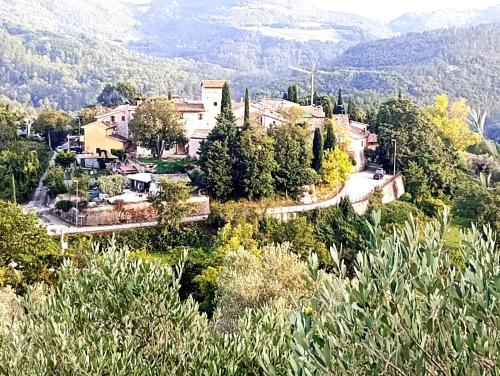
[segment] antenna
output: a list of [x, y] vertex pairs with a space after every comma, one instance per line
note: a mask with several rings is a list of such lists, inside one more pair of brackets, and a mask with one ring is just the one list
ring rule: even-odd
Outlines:
[[317, 69], [316, 64], [313, 64], [311, 70], [309, 70], [297, 67], [290, 66], [289, 68], [292, 70], [309, 75], [310, 75], [311, 87], [311, 106], [314, 105], [314, 96], [315, 76], [318, 74], [331, 74], [331, 72], [322, 71]]

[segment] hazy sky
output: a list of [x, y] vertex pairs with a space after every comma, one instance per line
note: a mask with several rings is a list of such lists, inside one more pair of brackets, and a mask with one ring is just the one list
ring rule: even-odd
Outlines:
[[320, 4], [323, 8], [340, 10], [351, 13], [354, 13], [369, 17], [387, 21], [395, 18], [406, 12], [427, 12], [444, 8], [464, 9], [477, 8], [485, 8], [492, 5], [500, 5], [500, 0], [476, 0], [472, 1], [456, 0], [350, 0], [346, 1], [324, 0], [316, 0], [315, 3]]

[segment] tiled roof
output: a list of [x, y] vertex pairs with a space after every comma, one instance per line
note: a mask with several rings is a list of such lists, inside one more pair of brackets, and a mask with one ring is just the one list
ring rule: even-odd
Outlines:
[[203, 103], [199, 102], [195, 102], [185, 101], [183, 100], [181, 101], [177, 100], [179, 101], [174, 101], [177, 111], [182, 112], [205, 112], [205, 109]]
[[222, 89], [224, 85], [226, 82], [226, 80], [203, 80], [202, 82], [202, 86], [205, 88], [211, 88]]

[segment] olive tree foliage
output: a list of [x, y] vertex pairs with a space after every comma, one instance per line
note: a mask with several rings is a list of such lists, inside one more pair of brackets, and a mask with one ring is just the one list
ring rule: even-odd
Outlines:
[[123, 192], [124, 185], [127, 179], [126, 177], [121, 175], [116, 174], [114, 175], [102, 176], [98, 178], [98, 184], [101, 191], [105, 194], [112, 196], [116, 196], [122, 194]]
[[155, 157], [161, 158], [164, 151], [170, 149], [177, 143], [185, 142], [185, 127], [183, 123], [179, 118], [179, 114], [175, 107], [175, 104], [166, 97], [157, 97], [148, 99], [138, 107], [133, 119], [130, 124], [130, 128], [132, 140], [139, 146], [151, 149]]
[[[443, 241], [447, 223], [446, 218], [422, 226], [413, 218], [387, 236], [380, 227], [380, 214], [375, 211], [369, 224], [368, 249], [355, 257], [354, 273], [350, 278], [340, 250], [331, 250], [336, 267], [328, 278], [314, 287], [322, 279], [317, 259], [313, 254], [303, 269], [278, 248], [268, 254], [229, 254], [226, 265], [230, 270], [221, 274], [220, 296], [226, 293], [222, 289], [233, 286], [226, 296], [230, 301], [235, 300], [243, 310], [232, 331], [221, 331], [219, 322], [199, 313], [198, 307], [191, 297], [181, 301], [179, 294], [182, 263], [173, 268], [164, 264], [133, 258], [126, 249], [118, 250], [113, 241], [106, 250], [98, 247], [88, 254], [82, 264], [74, 265], [66, 260], [61, 268], [59, 282], [53, 292], [46, 291], [44, 299], [36, 298], [31, 290], [20, 302], [22, 310], [16, 309], [11, 291], [0, 291], [8, 311], [13, 319], [5, 318], [0, 328], [0, 375], [159, 375], [344, 375], [493, 375], [498, 374], [500, 346], [500, 254], [495, 247], [495, 234], [486, 226], [481, 229], [474, 227], [463, 235], [460, 252], [463, 262], [457, 267]], [[288, 295], [289, 291], [306, 292], [291, 303], [289, 315], [267, 303]], [[253, 272], [264, 292], [251, 289], [256, 280], [248, 278]], [[286, 265], [292, 265], [289, 275], [285, 271]], [[301, 272], [305, 282], [297, 281]], [[297, 280], [289, 281], [293, 274]], [[283, 256], [287, 261], [280, 265]]]
[[[233, 333], [220, 333], [206, 316], [198, 312], [198, 306], [191, 298], [181, 301], [179, 296], [181, 265], [174, 268], [162, 264], [133, 259], [127, 250], [118, 250], [113, 242], [106, 251], [97, 247], [87, 258], [83, 267], [79, 268], [66, 261], [60, 271], [60, 282], [53, 293], [47, 293], [47, 300], [34, 302], [30, 292], [21, 302], [25, 317], [5, 330], [0, 329], [0, 374], [17, 375], [196, 375], [231, 375], [284, 374], [288, 366], [287, 359], [292, 354], [287, 345], [290, 333], [287, 317], [278, 317], [264, 310], [248, 313], [238, 322], [238, 330]], [[255, 342], [255, 337], [265, 339]]]
[[159, 182], [159, 192], [151, 200], [152, 204], [156, 208], [158, 225], [164, 234], [166, 234], [173, 230], [179, 229], [180, 224], [185, 217], [190, 214], [192, 207], [187, 201], [190, 196], [190, 190], [186, 183], [172, 180], [167, 178], [161, 178]]
[[[500, 279], [500, 254], [495, 247], [495, 234], [488, 226], [481, 230], [474, 227], [465, 234], [460, 250], [464, 263], [462, 268], [455, 267], [450, 254], [442, 244], [446, 228], [446, 219], [427, 224], [423, 229], [412, 218], [390, 236], [385, 237], [380, 227], [380, 213], [374, 212], [370, 226], [369, 250], [356, 256], [355, 277], [347, 283], [341, 300], [332, 305], [332, 296], [338, 297], [337, 284], [346, 280], [347, 269], [336, 249], [331, 252], [337, 266], [333, 281], [326, 284], [326, 289], [315, 296], [311, 309], [295, 316], [294, 349], [298, 358], [292, 361], [292, 368], [300, 374], [369, 374], [422, 375], [497, 374], [500, 364]], [[311, 278], [316, 278], [312, 269]]]
[[217, 279], [217, 289], [218, 293], [217, 306], [219, 311], [218, 326], [226, 331], [235, 327], [239, 317], [243, 316], [246, 309], [266, 306], [282, 312], [287, 312], [296, 306], [299, 298], [310, 295], [305, 277], [307, 264], [291, 251], [289, 242], [278, 246], [274, 245], [265, 247], [257, 253], [241, 248], [236, 251], [228, 253], [224, 260]]

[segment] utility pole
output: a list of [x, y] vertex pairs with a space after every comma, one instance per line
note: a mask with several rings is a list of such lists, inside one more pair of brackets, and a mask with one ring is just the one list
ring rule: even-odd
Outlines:
[[80, 181], [76, 180], [76, 227], [78, 227], [78, 219], [79, 215], [78, 202], [79, 192], [78, 190], [79, 186], [79, 182]]
[[397, 141], [394, 139], [392, 139], [392, 141], [394, 144], [394, 159], [393, 176], [397, 175], [396, 174], [396, 163], [397, 147]]

